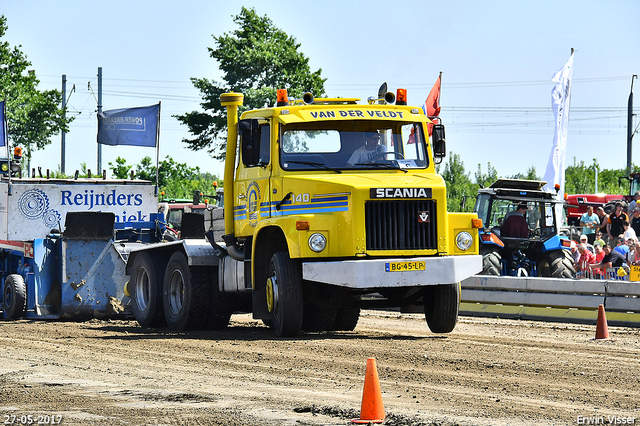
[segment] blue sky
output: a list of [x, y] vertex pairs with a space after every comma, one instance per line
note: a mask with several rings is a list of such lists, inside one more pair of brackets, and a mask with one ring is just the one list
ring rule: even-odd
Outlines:
[[[6, 15], [9, 28], [4, 38], [13, 46], [20, 45], [41, 82], [39, 89], [61, 88], [61, 75], [67, 74], [67, 96], [75, 83], [69, 102], [69, 112], [76, 117], [67, 136], [66, 173], [70, 173], [85, 162], [92, 171], [96, 168], [96, 120], [97, 68], [103, 67], [103, 109], [113, 109], [162, 103], [160, 154], [221, 176], [224, 165], [209, 158], [206, 151], [192, 152], [180, 140], [190, 134], [171, 115], [199, 109], [200, 94], [190, 83], [189, 77], [221, 78], [216, 61], [209, 57], [207, 48], [213, 46], [213, 37], [237, 29], [231, 17], [239, 13], [241, 6], [254, 7], [260, 15], [267, 15], [278, 27], [297, 39], [313, 70], [321, 68], [328, 96], [368, 98], [386, 81], [391, 89], [406, 87], [410, 104], [422, 105], [438, 75], [442, 71], [441, 115], [447, 128], [448, 150], [460, 155], [467, 171], [473, 175], [480, 163], [485, 173], [489, 161], [501, 176], [517, 174], [533, 166], [542, 177], [551, 151], [554, 129], [551, 108], [552, 75], [564, 65], [575, 47], [573, 82], [567, 154], [567, 163], [580, 160], [590, 165], [595, 157], [602, 168], [622, 168], [626, 166], [627, 103], [633, 74], [640, 74], [640, 3], [636, 0], [604, 2], [588, 1], [401, 1], [393, 2], [347, 1], [204, 1], [136, 0], [100, 2], [90, 1], [0, 0], [0, 13]], [[132, 164], [155, 152], [148, 148], [103, 147], [103, 169], [119, 155]], [[60, 166], [60, 136], [56, 136], [49, 147], [33, 155], [32, 167], [56, 169]], [[640, 165], [640, 146], [632, 158]], [[635, 92], [640, 93], [640, 84], [636, 79]], [[640, 96], [636, 96], [636, 112], [640, 103]]]

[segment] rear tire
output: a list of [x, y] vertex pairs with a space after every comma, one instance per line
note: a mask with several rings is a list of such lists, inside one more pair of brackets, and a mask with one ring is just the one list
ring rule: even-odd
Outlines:
[[501, 275], [502, 268], [502, 264], [501, 262], [502, 258], [497, 248], [492, 247], [482, 251], [484, 252], [482, 253], [483, 259], [483, 270], [479, 274], [486, 275], [494, 275], [498, 276]]
[[3, 295], [4, 312], [6, 317], [10, 319], [17, 319], [23, 316], [26, 309], [26, 286], [23, 277], [17, 274], [10, 274], [5, 280]]
[[303, 301], [301, 263], [290, 258], [288, 252], [278, 252], [273, 255], [270, 262], [267, 283], [267, 304], [272, 315], [271, 320], [273, 330], [278, 337], [293, 337], [299, 334], [302, 326], [303, 318]]
[[573, 263], [569, 250], [562, 249], [550, 252], [540, 261], [539, 268], [539, 276], [545, 277], [566, 278], [573, 278], [576, 272]]
[[218, 268], [209, 268], [205, 271], [209, 278], [211, 285], [209, 290], [210, 292], [210, 302], [208, 316], [208, 328], [211, 330], [220, 330], [225, 328], [228, 326], [230, 318], [234, 310], [234, 299], [231, 294], [222, 292], [219, 291], [218, 277]]
[[165, 318], [170, 329], [176, 331], [206, 328], [208, 324], [207, 317], [207, 310], [209, 306], [209, 298], [207, 276], [205, 268], [190, 270], [186, 257], [181, 251], [173, 254], [169, 260], [165, 272], [163, 290], [163, 302]]
[[448, 333], [453, 331], [457, 322], [460, 299], [460, 283], [454, 284], [447, 284], [427, 286], [424, 291], [424, 302], [426, 322], [433, 333]]
[[142, 328], [159, 327], [166, 325], [163, 308], [162, 289], [163, 273], [158, 265], [154, 264], [153, 260], [148, 253], [141, 253], [136, 256], [132, 265], [132, 271], [129, 286], [132, 310], [134, 316]]

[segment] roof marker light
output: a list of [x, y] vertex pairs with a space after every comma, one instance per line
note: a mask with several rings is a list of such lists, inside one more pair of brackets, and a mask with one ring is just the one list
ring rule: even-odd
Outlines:
[[399, 89], [401, 88], [397, 89], [396, 101], [396, 105], [407, 105], [407, 93], [406, 89]]
[[280, 107], [289, 105], [288, 98], [288, 94], [286, 89], [278, 89], [277, 92], [277, 102], [276, 106]]

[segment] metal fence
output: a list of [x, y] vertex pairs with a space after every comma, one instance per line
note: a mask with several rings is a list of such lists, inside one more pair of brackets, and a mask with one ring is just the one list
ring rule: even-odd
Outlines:
[[579, 265], [579, 269], [576, 273], [575, 279], [599, 279], [623, 281], [629, 281], [629, 276], [630, 268], [626, 266], [606, 268], [593, 268], [587, 263], [583, 261], [583, 265]]

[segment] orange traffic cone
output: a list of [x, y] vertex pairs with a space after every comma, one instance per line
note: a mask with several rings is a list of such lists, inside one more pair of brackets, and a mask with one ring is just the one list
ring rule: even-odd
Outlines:
[[600, 304], [598, 309], [598, 313], [595, 340], [612, 340], [609, 336], [607, 321], [605, 312], [604, 305]]
[[367, 361], [363, 394], [359, 419], [351, 419], [352, 423], [364, 424], [383, 423], [385, 416], [379, 380], [377, 372], [376, 362], [375, 358], [368, 358]]

